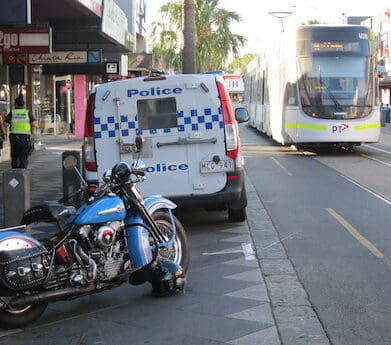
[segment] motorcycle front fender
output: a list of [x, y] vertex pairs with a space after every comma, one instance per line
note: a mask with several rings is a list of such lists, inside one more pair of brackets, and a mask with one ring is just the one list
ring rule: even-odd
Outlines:
[[160, 209], [166, 209], [171, 210], [176, 208], [177, 206], [175, 203], [161, 196], [157, 195], [153, 196], [151, 196], [145, 199], [144, 200], [144, 206], [148, 213], [152, 215], [154, 212]]
[[[149, 236], [147, 223], [145, 225], [145, 220], [140, 213], [135, 213], [129, 212], [125, 219], [125, 229], [128, 241], [128, 248], [131, 261], [135, 267], [141, 267], [150, 263], [153, 259], [153, 247], [150, 243], [148, 237]], [[175, 230], [175, 222], [174, 222], [171, 210], [177, 206], [173, 202], [160, 196], [152, 196], [145, 199], [143, 205], [148, 214], [152, 216], [154, 212], [161, 209], [168, 210], [174, 228]], [[171, 245], [172, 240], [168, 243], [164, 243], [164, 245]]]

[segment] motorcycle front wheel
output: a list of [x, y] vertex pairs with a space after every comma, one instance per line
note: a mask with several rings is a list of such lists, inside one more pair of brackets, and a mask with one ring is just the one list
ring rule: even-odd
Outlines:
[[[32, 323], [38, 319], [43, 313], [46, 309], [48, 304], [46, 303], [41, 303], [39, 304], [30, 305], [23, 307], [17, 308], [13, 308], [8, 306], [4, 309], [0, 310], [0, 328], [7, 329], [20, 328]], [[6, 298], [1, 298], [4, 300]]]
[[[171, 260], [180, 265], [186, 274], [189, 264], [190, 256], [188, 240], [187, 235], [180, 221], [172, 214], [175, 223], [176, 233], [176, 237], [173, 242], [173, 245], [169, 248], [159, 248], [156, 260], [158, 261], [163, 260]], [[174, 230], [172, 225], [170, 216], [168, 212], [158, 211], [154, 213], [153, 212], [152, 216], [154, 220], [159, 227], [162, 232], [169, 238], [171, 238]]]

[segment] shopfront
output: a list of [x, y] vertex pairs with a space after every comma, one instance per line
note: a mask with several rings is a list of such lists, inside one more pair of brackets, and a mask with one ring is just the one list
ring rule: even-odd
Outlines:
[[[34, 115], [41, 125], [36, 134], [36, 138], [48, 134], [74, 134], [80, 138], [83, 133], [86, 101], [89, 91], [95, 83], [101, 83], [115, 74], [120, 77], [127, 75], [127, 69], [123, 69], [126, 54], [133, 50], [135, 38], [127, 31], [127, 16], [117, 5], [114, 0], [69, 0], [61, 2], [49, 0], [13, 0], [20, 5], [24, 4], [22, 13], [10, 21], [8, 14], [0, 13], [0, 33], [4, 43], [0, 47], [0, 113], [7, 114], [13, 107], [13, 99], [21, 93], [25, 98], [26, 106]], [[118, 66], [116, 74], [107, 69], [107, 63]], [[118, 54], [118, 59], [105, 58], [105, 54]], [[1, 151], [0, 162], [8, 153], [6, 147]]]

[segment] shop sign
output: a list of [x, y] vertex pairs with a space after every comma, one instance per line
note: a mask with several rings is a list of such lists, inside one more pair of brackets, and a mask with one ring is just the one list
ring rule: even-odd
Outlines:
[[110, 63], [106, 63], [106, 73], [109, 74], [118, 74], [118, 63], [116, 62], [108, 62]]
[[125, 14], [117, 4], [112, 0], [105, 0], [103, 10], [102, 25], [101, 29], [103, 33], [114, 39], [119, 43], [123, 45], [125, 44], [125, 33], [127, 30], [127, 18]]
[[29, 54], [29, 64], [64, 64], [87, 63], [87, 51], [61, 51], [55, 52], [48, 54]]
[[28, 64], [28, 54], [22, 53], [20, 54], [3, 54], [3, 58], [4, 64], [8, 65], [9, 64], [24, 64], [22, 65]]
[[128, 54], [129, 58], [129, 68], [151, 68], [152, 64], [152, 54], [136, 53], [130, 53], [132, 54]]
[[50, 52], [51, 48], [51, 28], [0, 28], [0, 52], [9, 53], [46, 53]]
[[101, 55], [101, 51], [89, 51], [87, 55], [87, 62], [90, 63], [101, 63], [102, 59]]

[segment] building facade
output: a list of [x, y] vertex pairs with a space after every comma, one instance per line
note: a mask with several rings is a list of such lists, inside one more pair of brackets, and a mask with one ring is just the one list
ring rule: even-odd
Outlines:
[[[41, 125], [36, 132], [36, 141], [41, 135], [50, 134], [71, 133], [80, 138], [83, 134], [86, 101], [89, 91], [94, 84], [129, 76], [129, 68], [128, 55], [137, 53], [137, 45], [142, 50], [143, 40], [142, 22], [144, 15], [141, 10], [146, 5], [144, 0], [13, 0], [11, 5], [9, 1], [0, 0], [1, 10], [0, 15], [0, 115], [5, 116], [13, 107], [13, 99], [20, 95], [24, 96], [27, 108], [32, 112]], [[0, 161], [9, 158], [8, 137], [0, 156]]]

